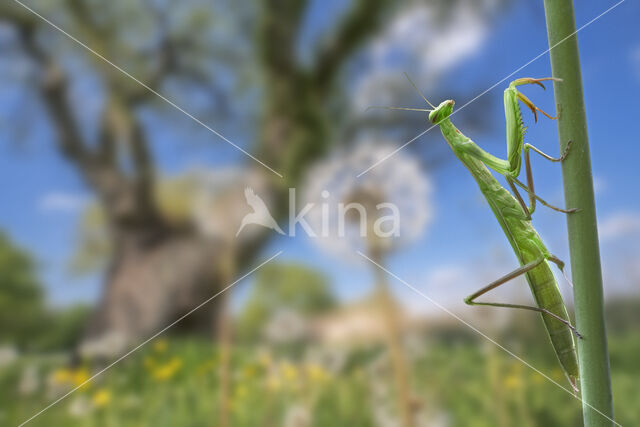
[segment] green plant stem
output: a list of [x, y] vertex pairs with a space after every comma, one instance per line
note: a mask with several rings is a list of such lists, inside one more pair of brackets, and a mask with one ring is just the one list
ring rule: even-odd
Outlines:
[[566, 207], [579, 208], [579, 212], [567, 215], [569, 242], [574, 289], [574, 300], [577, 330], [585, 337], [578, 340], [578, 352], [584, 423], [585, 427], [600, 426], [610, 426], [613, 415], [608, 353], [604, 319], [602, 278], [593, 185], [578, 47], [573, 5], [572, 0], [544, 0], [548, 38], [553, 76], [563, 80], [553, 84], [559, 118], [558, 122], [560, 149], [564, 150], [569, 140], [574, 141], [571, 151], [562, 166]]
[[[401, 419], [401, 426], [406, 427], [413, 427], [414, 425], [411, 401], [411, 395], [408, 363], [402, 340], [403, 328], [401, 324], [400, 313], [389, 288], [386, 274], [381, 269], [376, 267], [374, 272], [376, 279], [376, 302], [381, 312], [386, 328], [386, 340], [391, 362], [395, 385], [398, 408]], [[372, 259], [379, 265], [384, 265], [384, 250], [375, 242], [375, 238], [370, 238], [369, 245], [369, 252]]]

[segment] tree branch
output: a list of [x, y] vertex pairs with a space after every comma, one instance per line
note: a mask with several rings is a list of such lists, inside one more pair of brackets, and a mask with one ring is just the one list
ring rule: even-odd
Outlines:
[[304, 10], [307, 2], [302, 0], [264, 0], [262, 18], [258, 26], [259, 44], [259, 53], [261, 61], [267, 72], [276, 75], [290, 75], [298, 72], [298, 67], [295, 61], [295, 45]]
[[340, 26], [318, 55], [314, 72], [314, 80], [319, 93], [323, 93], [333, 82], [341, 65], [364, 41], [378, 30], [382, 22], [383, 13], [388, 9], [392, 2], [388, 0], [355, 0], [355, 4], [342, 22]]
[[58, 134], [58, 144], [61, 152], [69, 159], [82, 168], [87, 168], [91, 155], [83, 142], [66, 95], [67, 89], [67, 82], [60, 67], [40, 49], [35, 39], [36, 31], [36, 26], [31, 24], [24, 26], [20, 23], [16, 23], [25, 50], [38, 65], [42, 71], [42, 78], [39, 84], [43, 100]]

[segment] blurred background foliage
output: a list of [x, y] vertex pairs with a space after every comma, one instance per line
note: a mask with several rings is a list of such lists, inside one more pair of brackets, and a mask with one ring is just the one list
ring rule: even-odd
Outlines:
[[36, 274], [36, 264], [31, 255], [15, 245], [5, 234], [0, 234], [0, 322], [3, 326], [0, 335], [0, 341], [6, 344], [11, 343], [21, 350], [38, 351], [52, 351], [67, 350], [78, 344], [91, 310], [89, 305], [73, 305], [60, 308], [54, 308], [46, 305], [45, 292]]
[[[303, 318], [319, 314], [336, 306], [335, 298], [332, 294], [327, 279], [318, 272], [300, 265], [292, 265], [270, 264], [257, 273], [256, 281], [251, 290], [241, 310], [238, 320], [238, 337], [249, 342], [258, 342], [262, 336], [265, 324], [274, 317], [278, 310], [286, 309]], [[300, 284], [305, 283], [302, 290]]]

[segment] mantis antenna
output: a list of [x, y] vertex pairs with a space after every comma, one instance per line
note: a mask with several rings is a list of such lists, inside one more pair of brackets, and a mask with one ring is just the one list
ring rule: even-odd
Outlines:
[[391, 110], [419, 111], [422, 112], [429, 112], [433, 111], [436, 107], [432, 104], [429, 101], [410, 78], [406, 72], [403, 73], [407, 79], [420, 96], [423, 98], [432, 109], [425, 109], [413, 108], [399, 107], [377, 106], [371, 106], [366, 109], [367, 111], [373, 108], [379, 108]]
[[405, 71], [404, 74], [407, 79], [417, 92], [427, 103], [432, 109], [433, 109], [437, 108], [431, 103], [429, 101], [424, 95], [418, 88]]
[[374, 108], [379, 108], [393, 110], [401, 110], [412, 111], [429, 112], [433, 110], [428, 109], [408, 108], [402, 107], [398, 107], [378, 106], [371, 106], [369, 107], [368, 107], [366, 111], [367, 111]]

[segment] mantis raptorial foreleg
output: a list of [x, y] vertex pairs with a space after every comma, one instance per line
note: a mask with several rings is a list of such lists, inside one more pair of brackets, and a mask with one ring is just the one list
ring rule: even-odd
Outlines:
[[[490, 302], [476, 302], [475, 299], [496, 288], [526, 273], [539, 266], [546, 258], [540, 258], [518, 268], [484, 287], [464, 299], [465, 303], [469, 305], [477, 305], [497, 307], [521, 309], [543, 313], [552, 317], [569, 327], [578, 338], [583, 338], [577, 330], [571, 323], [546, 309], [538, 307], [525, 305]], [[552, 257], [555, 259], [548, 259], [553, 262], [559, 261], [564, 265], [559, 259]]]
[[[509, 185], [514, 196], [524, 211], [527, 218], [530, 219], [533, 211], [530, 206], [529, 208], [525, 202], [514, 183], [514, 179], [508, 175], [505, 177], [507, 181]], [[532, 204], [533, 209], [535, 209], [535, 204]]]
[[[505, 176], [512, 191], [528, 218], [535, 211], [536, 201], [554, 210], [565, 213], [573, 213], [577, 209], [562, 209], [550, 204], [535, 194], [530, 155], [530, 150], [533, 150], [548, 160], [555, 162], [562, 161], [567, 156], [571, 143], [570, 141], [561, 157], [557, 158], [548, 155], [534, 146], [527, 143], [523, 144], [525, 129], [523, 125], [519, 105], [519, 101], [531, 109], [537, 121], [537, 111], [551, 119], [558, 118], [545, 112], [534, 104], [531, 100], [517, 90], [517, 86], [528, 84], [536, 84], [544, 88], [542, 81], [549, 80], [559, 80], [552, 78], [543, 78], [539, 79], [529, 78], [523, 78], [513, 81], [505, 92], [504, 98], [505, 102], [505, 112], [507, 119], [507, 159], [500, 159], [481, 149], [474, 144], [463, 147], [468, 154], [483, 162], [488, 167]], [[523, 184], [517, 178], [520, 172], [521, 156], [523, 149], [527, 184]], [[519, 186], [529, 194], [529, 206], [526, 205], [515, 185]]]

